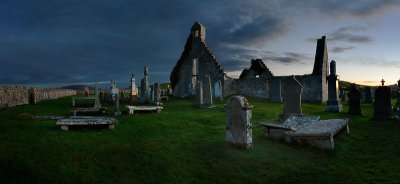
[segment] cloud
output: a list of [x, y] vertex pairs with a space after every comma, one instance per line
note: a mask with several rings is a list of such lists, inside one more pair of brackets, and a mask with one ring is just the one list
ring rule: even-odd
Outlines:
[[356, 48], [352, 46], [348, 46], [350, 47], [333, 47], [333, 49], [329, 49], [330, 52], [337, 53], [341, 53], [347, 50], [350, 50]]
[[299, 64], [303, 64], [309, 61], [313, 61], [313, 57], [307, 54], [301, 53], [287, 52], [281, 53], [252, 48], [241, 46], [231, 45], [225, 48], [223, 53], [221, 53], [222, 59], [220, 63], [223, 67], [225, 71], [230, 72], [240, 70], [250, 66], [251, 59], [262, 59], [264, 63], [268, 66], [268, 62], [273, 62], [282, 64], [286, 65]]
[[352, 43], [370, 43], [373, 41], [372, 37], [363, 35], [358, 35], [350, 33], [348, 32], [351, 31], [360, 31], [368, 29], [364, 27], [342, 27], [327, 35], [329, 36], [326, 38], [331, 42], [340, 41]]
[[[181, 1], [132, 1], [124, 0], [106, 1], [76, 0], [62, 1], [40, 0], [35, 1], [27, 0], [14, 1], [5, 0], [0, 3], [0, 35], [0, 66], [0, 84], [25, 84], [42, 86], [48, 84], [71, 84], [92, 81], [108, 81], [112, 79], [121, 83], [117, 86], [128, 86], [132, 71], [139, 82], [143, 74], [143, 66], [150, 66], [150, 82], [168, 82], [170, 72], [181, 54], [191, 26], [195, 20], [203, 23], [207, 29], [207, 44], [217, 57], [225, 71], [240, 70], [247, 66], [252, 58], [260, 58], [266, 61], [288, 64], [301, 63], [310, 59], [308, 55], [296, 55], [296, 53], [276, 53], [258, 49], [284, 36], [296, 27], [290, 21], [294, 11], [312, 14], [318, 12], [325, 17], [346, 16], [364, 17], [379, 14], [388, 10], [391, 6], [398, 7], [398, 1], [370, 1], [366, 2], [344, 1], [274, 1], [254, 0], [250, 1], [230, 0], [215, 1], [207, 0], [201, 2], [193, 0]], [[354, 43], [369, 43], [374, 40], [370, 37], [353, 33], [363, 29], [359, 27], [342, 27], [327, 37], [332, 41]]]
[[377, 0], [359, 1], [337, 0], [327, 0], [315, 1], [303, 0], [295, 1], [287, 0], [284, 1], [285, 7], [294, 7], [303, 11], [311, 13], [309, 14], [318, 13], [317, 17], [318, 16], [322, 16], [336, 18], [343, 18], [347, 17], [364, 18], [380, 15], [391, 10], [396, 10], [400, 5], [400, 0]]

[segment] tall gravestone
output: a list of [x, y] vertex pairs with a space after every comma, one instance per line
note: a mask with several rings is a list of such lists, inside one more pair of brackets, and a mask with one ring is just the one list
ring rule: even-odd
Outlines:
[[339, 86], [336, 73], [336, 63], [333, 59], [330, 63], [330, 74], [327, 78], [328, 82], [328, 98], [327, 105], [325, 109], [325, 111], [330, 112], [342, 112], [342, 108], [343, 108], [338, 97], [339, 97]]
[[272, 80], [271, 91], [271, 101], [276, 102], [282, 102], [281, 87], [281, 81], [278, 79], [276, 78]]
[[161, 102], [161, 85], [159, 83], [155, 83], [153, 88], [154, 90], [154, 100], [157, 104], [157, 102]]
[[149, 68], [147, 65], [144, 69], [144, 77], [141, 81], [141, 91], [140, 102], [143, 103], [149, 103], [150, 101], [151, 94], [149, 93], [152, 91], [150, 91], [148, 75], [149, 75]]
[[339, 98], [340, 96], [341, 101], [345, 102], [347, 97], [347, 95], [344, 89], [340, 89], [340, 93]]
[[99, 94], [98, 83], [96, 79], [95, 84], [95, 103], [94, 108], [99, 108], [101, 107]]
[[365, 95], [363, 96], [365, 96], [364, 101], [366, 103], [372, 103], [372, 101], [371, 88], [367, 86], [366, 86], [364, 90]]
[[225, 104], [226, 116], [226, 140], [227, 142], [243, 146], [247, 148], [252, 148], [252, 124], [251, 120], [252, 112], [252, 106], [250, 106], [246, 98], [242, 96], [233, 96], [228, 99], [227, 104]]
[[301, 96], [303, 88], [303, 86], [296, 80], [294, 76], [286, 77], [284, 91], [284, 106], [283, 113], [279, 115], [279, 119], [280, 121], [284, 121], [290, 116], [303, 116], [301, 106]]
[[201, 79], [203, 91], [203, 103], [204, 103], [203, 107], [210, 108], [214, 107], [213, 104], [212, 94], [211, 83], [210, 77], [206, 75], [207, 76], [202, 76]]
[[349, 97], [348, 101], [349, 107], [348, 113], [351, 114], [360, 115], [362, 114], [361, 109], [360, 100], [361, 102], [361, 93], [358, 87], [354, 84], [353, 83], [350, 87], [349, 92]]
[[119, 90], [118, 90], [116, 82], [111, 80], [111, 88], [110, 92], [111, 96], [111, 101], [113, 101], [114, 103], [115, 99], [115, 95], [118, 94]]
[[114, 110], [113, 114], [116, 116], [121, 115], [121, 113], [119, 107], [119, 94], [117, 94], [119, 93], [115, 94], [115, 103]]
[[392, 108], [391, 103], [391, 88], [388, 86], [381, 86], [376, 89], [375, 93], [374, 112], [374, 120], [387, 120], [391, 119]]
[[195, 91], [196, 89], [195, 94], [195, 106], [200, 107], [204, 105], [203, 98], [203, 93], [202, 84], [200, 80], [197, 80], [196, 82]]

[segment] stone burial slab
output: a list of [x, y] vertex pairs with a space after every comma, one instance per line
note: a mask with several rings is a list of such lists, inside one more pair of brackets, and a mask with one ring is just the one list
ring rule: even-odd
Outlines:
[[41, 120], [58, 120], [63, 119], [66, 117], [60, 116], [36, 116], [36, 119]]
[[119, 121], [113, 118], [103, 117], [84, 117], [80, 118], [79, 116], [74, 116], [74, 118], [66, 119], [61, 119], [56, 122], [56, 125], [60, 125], [62, 130], [69, 130], [69, 127], [72, 126], [101, 126], [108, 125], [109, 130], [110, 129], [114, 129], [116, 123]]
[[296, 80], [294, 76], [292, 76], [287, 78], [285, 82], [284, 105], [283, 113], [279, 114], [279, 120], [283, 122], [284, 121], [290, 116], [303, 116], [301, 106], [301, 95], [303, 90], [303, 86]]
[[94, 112], [103, 112], [101, 113], [105, 114], [105, 108], [87, 107], [89, 108], [73, 108], [72, 110], [74, 117], [75, 115], [76, 117], [78, 112], [82, 113], [83, 111], [83, 113]]
[[226, 141], [230, 143], [239, 145], [243, 146], [247, 148], [252, 148], [252, 124], [251, 120], [252, 112], [252, 106], [250, 106], [246, 98], [242, 96], [233, 96], [228, 99], [227, 104], [225, 104], [226, 116]]
[[375, 93], [374, 112], [374, 120], [387, 120], [391, 119], [392, 108], [391, 103], [391, 88], [387, 86], [381, 86], [376, 89]]
[[72, 97], [72, 106], [75, 106], [76, 105], [76, 101], [79, 100], [94, 100], [98, 99], [94, 96], [90, 96], [86, 97]]
[[134, 114], [135, 111], [142, 111], [147, 112], [145, 111], [149, 112], [156, 111], [154, 112], [160, 113], [163, 108], [162, 106], [135, 106], [127, 105], [125, 106], [128, 111], [128, 114]]
[[320, 116], [313, 116], [309, 117], [305, 116], [301, 117], [295, 116], [290, 116], [283, 124], [279, 124], [269, 123], [260, 122], [260, 125], [264, 127], [264, 132], [265, 136], [275, 138], [284, 138], [286, 142], [291, 142], [294, 140], [299, 143], [305, 142], [312, 146], [327, 150], [333, 150], [335, 146], [334, 141], [334, 137], [341, 132], [346, 132], [344, 133], [349, 134], [349, 129], [348, 125], [349, 119], [340, 119], [318, 120]]

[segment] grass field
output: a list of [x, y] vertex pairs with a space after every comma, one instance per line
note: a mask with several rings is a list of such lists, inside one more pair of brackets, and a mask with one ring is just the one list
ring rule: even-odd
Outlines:
[[[67, 131], [63, 131], [56, 125], [56, 121], [43, 121], [17, 118], [20, 113], [29, 113], [35, 115], [55, 115], [70, 116], [71, 97], [56, 100], [39, 102], [35, 105], [24, 105], [0, 111], [0, 183], [400, 183], [400, 122], [390, 121], [372, 121], [373, 108], [372, 104], [362, 104], [363, 116], [349, 115], [345, 113], [325, 113], [323, 104], [302, 103], [302, 110], [307, 115], [320, 115], [322, 119], [350, 117], [350, 135], [338, 137], [335, 142], [336, 147], [333, 152], [323, 151], [306, 145], [288, 144], [281, 141], [264, 138], [262, 127], [256, 126], [259, 121], [275, 121], [283, 108], [283, 104], [267, 102], [261, 99], [248, 99], [253, 108], [253, 148], [248, 150], [238, 148], [225, 142], [225, 111], [223, 107], [224, 102], [215, 102], [216, 108], [210, 109], [199, 109], [193, 106], [194, 100], [181, 100], [171, 99], [164, 103], [164, 110], [159, 114], [146, 113], [131, 115], [124, 115], [116, 117], [119, 121], [114, 130], [104, 129], [83, 128]], [[112, 104], [101, 104], [110, 108], [106, 115], [111, 117]], [[344, 112], [349, 108], [344, 102]], [[126, 104], [122, 103], [121, 108]]]

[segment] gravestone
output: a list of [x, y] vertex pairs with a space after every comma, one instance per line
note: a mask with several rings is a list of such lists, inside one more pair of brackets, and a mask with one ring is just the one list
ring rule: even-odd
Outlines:
[[364, 101], [366, 103], [372, 103], [372, 101], [371, 88], [367, 86], [366, 86], [364, 90], [365, 95], [363, 96], [365, 96]]
[[195, 106], [200, 107], [204, 105], [203, 98], [203, 93], [202, 84], [200, 80], [197, 80], [196, 82], [195, 91], [196, 89], [195, 94]]
[[150, 103], [153, 103], [154, 101], [154, 92], [153, 88], [154, 84], [150, 86], [150, 98], [149, 99]]
[[212, 94], [211, 83], [210, 77], [206, 75], [207, 76], [202, 76], [201, 78], [203, 93], [203, 103], [204, 103], [203, 107], [210, 108], [214, 107], [213, 104]]
[[216, 100], [221, 101], [223, 100], [222, 95], [222, 86], [221, 81], [217, 80], [219, 81], [215, 82], [214, 87], [214, 96]]
[[157, 102], [161, 102], [161, 85], [159, 83], [155, 83], [153, 87], [154, 93], [154, 100], [157, 104]]
[[116, 116], [121, 115], [121, 113], [119, 107], [119, 94], [117, 94], [119, 93], [115, 94], [115, 103], [114, 110], [113, 114]]
[[340, 89], [340, 93], [339, 98], [340, 96], [341, 101], [345, 102], [347, 97], [347, 95], [344, 89]]
[[376, 90], [375, 94], [374, 111], [374, 120], [387, 120], [391, 119], [392, 108], [391, 103], [391, 88], [388, 86], [379, 86]]
[[342, 112], [342, 108], [343, 108], [338, 97], [339, 97], [339, 93], [338, 89], [339, 89], [338, 79], [336, 73], [336, 63], [333, 59], [330, 63], [330, 68], [331, 74], [327, 77], [328, 83], [328, 98], [327, 105], [325, 109], [325, 111], [330, 112]]
[[111, 88], [110, 92], [111, 96], [111, 101], [113, 101], [113, 103], [116, 99], [115, 100], [115, 95], [119, 93], [119, 90], [118, 90], [116, 82], [111, 80]]
[[349, 96], [348, 102], [349, 106], [349, 108], [348, 113], [351, 114], [360, 115], [362, 114], [361, 109], [360, 100], [361, 102], [361, 93], [358, 87], [354, 84], [353, 83], [350, 87], [348, 96]]
[[282, 102], [281, 87], [281, 81], [278, 79], [276, 78], [272, 80], [271, 93], [271, 101], [274, 102]]
[[233, 96], [228, 99], [227, 104], [225, 104], [226, 118], [226, 140], [227, 142], [243, 146], [247, 148], [252, 148], [252, 124], [251, 120], [252, 112], [252, 106], [250, 106], [246, 98], [242, 96]]
[[291, 76], [286, 78], [285, 82], [284, 93], [284, 106], [283, 113], [279, 115], [279, 119], [280, 121], [284, 121], [290, 116], [303, 116], [301, 106], [301, 96], [303, 88], [303, 86], [295, 79], [294, 75]]
[[95, 84], [95, 99], [96, 97], [95, 102], [94, 108], [99, 108], [101, 107], [99, 93], [98, 87], [98, 83], [96, 79]]
[[149, 68], [147, 65], [144, 69], [144, 77], [141, 81], [141, 91], [140, 102], [143, 103], [148, 103], [150, 102], [151, 94], [151, 90], [149, 85], [149, 81], [148, 77], [149, 73]]

